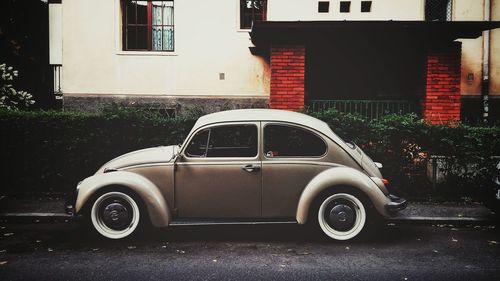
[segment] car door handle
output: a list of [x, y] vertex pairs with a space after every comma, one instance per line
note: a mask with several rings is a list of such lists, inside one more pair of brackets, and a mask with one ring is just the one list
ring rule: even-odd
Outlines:
[[250, 172], [259, 171], [261, 167], [259, 166], [261, 165], [257, 165], [249, 164], [250, 165], [246, 165], [242, 167], [242, 171], [243, 170], [247, 172]]

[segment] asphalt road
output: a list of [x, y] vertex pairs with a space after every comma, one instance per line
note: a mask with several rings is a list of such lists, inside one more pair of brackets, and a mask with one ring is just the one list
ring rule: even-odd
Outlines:
[[121, 241], [107, 241], [99, 239], [70, 222], [48, 223], [14, 223], [0, 222], [0, 280], [500, 280], [500, 231], [494, 226], [471, 226], [392, 224], [372, 229], [359, 239], [348, 242], [335, 242], [319, 238], [305, 228], [293, 225], [267, 226], [238, 226], [182, 227], [148, 231], [133, 240]]

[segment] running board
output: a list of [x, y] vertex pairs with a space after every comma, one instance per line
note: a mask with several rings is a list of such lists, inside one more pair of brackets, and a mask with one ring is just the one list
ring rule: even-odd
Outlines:
[[263, 225], [284, 224], [297, 224], [296, 220], [271, 221], [244, 221], [224, 220], [173, 220], [168, 226], [199, 226], [222, 225]]

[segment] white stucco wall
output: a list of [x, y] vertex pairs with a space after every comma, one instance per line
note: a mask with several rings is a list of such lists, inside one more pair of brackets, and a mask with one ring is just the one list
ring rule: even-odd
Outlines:
[[[462, 41], [461, 82], [461, 91], [462, 95], [479, 95], [481, 90], [482, 70], [482, 55], [483, 41], [482, 37], [475, 39], [463, 39], [458, 41]], [[454, 0], [453, 5], [453, 21], [482, 21], [484, 16], [483, 12], [484, 4], [484, 0]], [[467, 79], [472, 75], [474, 79]]]
[[[68, 95], [98, 94], [103, 95], [229, 96], [250, 96], [265, 97], [269, 95], [269, 66], [261, 57], [252, 55], [248, 48], [251, 44], [248, 31], [239, 29], [239, 0], [206, 1], [202, 0], [175, 1], [175, 52], [122, 52], [122, 40], [120, 0], [67, 0], [60, 4], [51, 4], [50, 12], [51, 28], [51, 63], [63, 63], [63, 94]], [[330, 1], [330, 13], [318, 13], [318, 1], [304, 0], [268, 0], [268, 21], [319, 20], [424, 20], [425, 0], [373, 0], [370, 13], [360, 13], [361, 0], [352, 0], [350, 13], [339, 13], [339, 1]], [[482, 37], [474, 40], [463, 40], [462, 65], [462, 95], [479, 95], [482, 70]], [[483, 0], [453, 0], [453, 20], [483, 20]], [[500, 93], [500, 46], [495, 40], [492, 45], [491, 77], [493, 94]], [[493, 18], [498, 20], [498, 0], [492, 0]], [[500, 37], [498, 29], [492, 32], [492, 38]], [[471, 82], [466, 79], [470, 72], [475, 77]], [[219, 80], [219, 73], [225, 73], [225, 80]], [[58, 20], [62, 18], [62, 30]]]
[[[243, 32], [238, 28], [239, 20], [239, 2], [231, 0], [203, 1], [175, 1], [175, 52], [123, 52], [121, 45], [121, 14], [119, 0], [81, 0], [79, 1], [63, 1], [63, 71], [64, 75], [63, 88], [64, 95], [85, 94], [112, 94], [181, 95], [210, 95], [267, 96], [269, 92], [269, 78], [267, 64], [259, 57], [252, 55], [248, 49], [251, 45], [248, 32]], [[225, 73], [225, 80], [219, 80], [219, 73]]]
[[[494, 30], [490, 32], [490, 90], [490, 94], [500, 97], [500, 28]], [[491, 21], [500, 21], [500, 0], [492, 0], [491, 15]]]
[[49, 61], [50, 64], [62, 64], [62, 8], [60, 4], [49, 4], [48, 8], [49, 10]]
[[268, 20], [274, 21], [307, 20], [422, 20], [424, 17], [424, 10], [425, 0], [372, 0], [371, 12], [367, 13], [361, 13], [361, 0], [351, 0], [350, 13], [339, 13], [340, 1], [330, 1], [330, 6], [329, 13], [318, 13], [318, 1], [304, 0], [268, 0]]

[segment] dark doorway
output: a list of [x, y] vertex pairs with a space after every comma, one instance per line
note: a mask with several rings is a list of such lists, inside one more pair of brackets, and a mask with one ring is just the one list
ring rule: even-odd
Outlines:
[[420, 45], [416, 45], [406, 40], [400, 40], [389, 38], [375, 38], [368, 36], [351, 37], [347, 36], [335, 39], [318, 41], [307, 45], [306, 50], [306, 100], [329, 100], [338, 99], [361, 100], [401, 99], [408, 100], [418, 100], [425, 92], [425, 68], [426, 48]]

